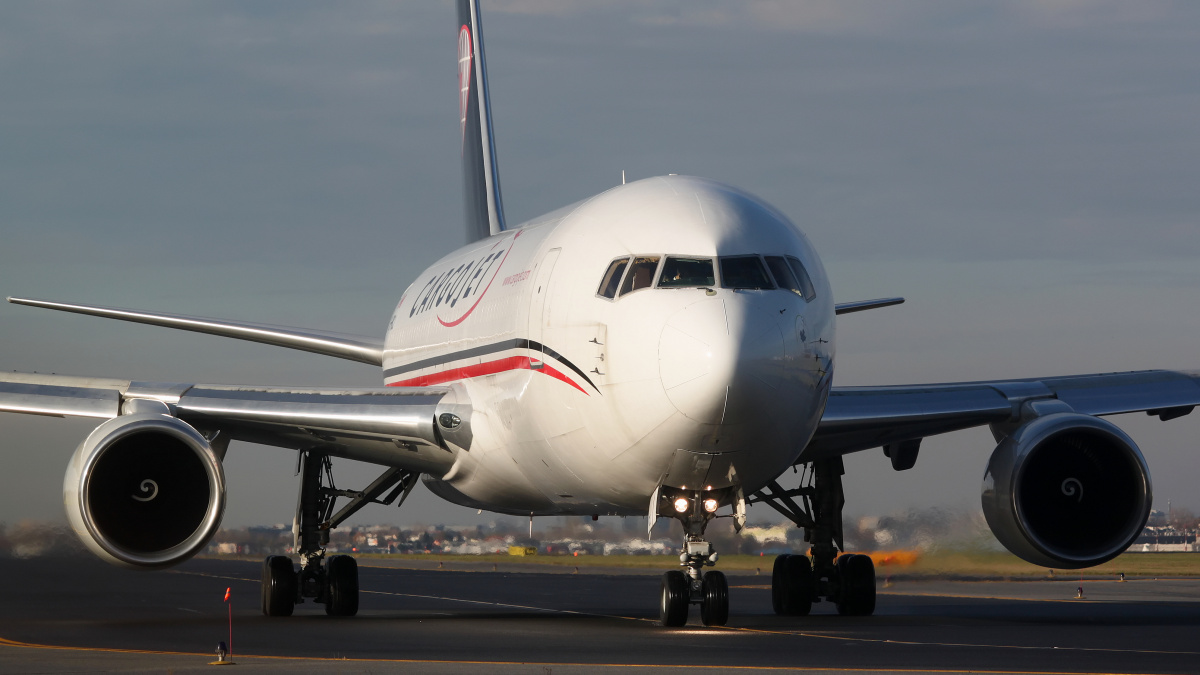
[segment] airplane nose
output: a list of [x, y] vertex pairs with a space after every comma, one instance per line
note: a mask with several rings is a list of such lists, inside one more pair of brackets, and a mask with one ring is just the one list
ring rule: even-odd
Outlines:
[[668, 319], [660, 337], [659, 354], [660, 378], [669, 399], [681, 413], [698, 422], [713, 424], [736, 424], [748, 418], [760, 404], [768, 405], [782, 370], [780, 360], [786, 357], [783, 334], [770, 309], [753, 307], [755, 303], [736, 295], [731, 298], [706, 298], [681, 309]]

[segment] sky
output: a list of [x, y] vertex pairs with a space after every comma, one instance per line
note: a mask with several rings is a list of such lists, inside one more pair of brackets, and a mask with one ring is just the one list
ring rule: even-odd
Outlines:
[[[804, 229], [823, 257], [838, 302], [902, 294], [906, 305], [840, 317], [835, 385], [890, 384], [1043, 376], [1153, 368], [1200, 369], [1200, 4], [1069, 0], [871, 2], [755, 0], [647, 1], [499, 0], [482, 5], [502, 189], [509, 223], [517, 223], [630, 180], [668, 173], [700, 175], [740, 186], [776, 205]], [[32, 2], [0, 3], [0, 293], [378, 335], [401, 292], [426, 264], [464, 243], [459, 168], [455, 13], [450, 2]], [[371, 366], [255, 344], [0, 304], [0, 368], [154, 381], [377, 387], [382, 374]], [[878, 449], [846, 458], [848, 515], [933, 507], [978, 509], [981, 477], [995, 440], [982, 428], [926, 440], [915, 470], [896, 474]], [[67, 460], [95, 422], [0, 414], [0, 521], [64, 520], [60, 488]], [[228, 526], [291, 521], [297, 485], [292, 451], [235, 443], [227, 458]], [[1157, 507], [1200, 509], [1200, 414], [1163, 424], [1142, 414], [1113, 418], [1137, 440], [1150, 464]], [[482, 523], [495, 517], [445, 503], [419, 488], [402, 510], [368, 506], [351, 523]], [[344, 461], [335, 466], [341, 487], [363, 487], [376, 470]], [[762, 506], [750, 519], [775, 520]]]

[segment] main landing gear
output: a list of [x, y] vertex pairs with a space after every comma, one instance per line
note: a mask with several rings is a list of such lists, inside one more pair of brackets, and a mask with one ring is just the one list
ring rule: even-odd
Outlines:
[[799, 489], [785, 490], [775, 480], [748, 499], [748, 503], [765, 503], [805, 530], [804, 540], [811, 544], [810, 555], [779, 555], [774, 562], [772, 577], [772, 604], [776, 615], [803, 616], [809, 613], [814, 602], [824, 600], [834, 602], [840, 615], [869, 616], [874, 612], [876, 601], [876, 582], [873, 562], [869, 556], [843, 553], [842, 511], [844, 504], [841, 477], [845, 471], [839, 457], [815, 462], [807, 466]]
[[702, 538], [709, 521], [713, 518], [719, 502], [715, 494], [707, 493], [686, 493], [681, 490], [669, 490], [660, 495], [660, 503], [668, 506], [659, 512], [672, 512], [683, 523], [686, 534], [684, 548], [679, 561], [686, 571], [674, 570], [666, 572], [662, 577], [660, 607], [660, 622], [662, 626], [674, 627], [686, 625], [691, 604], [700, 605], [701, 622], [706, 626], [723, 626], [728, 622], [729, 590], [725, 575], [718, 571], [703, 572], [703, 567], [716, 565], [718, 557], [711, 544]]
[[[295, 550], [301, 560], [299, 572], [294, 568], [291, 558], [284, 556], [270, 556], [264, 560], [262, 575], [261, 608], [266, 616], [291, 616], [295, 606], [308, 598], [325, 606], [326, 613], [332, 616], [354, 616], [358, 610], [358, 575], [356, 559], [345, 555], [335, 555], [325, 558], [325, 547], [329, 542], [329, 532], [368, 503], [392, 504], [398, 497], [401, 505], [415, 485], [418, 474], [397, 468], [390, 468], [363, 491], [340, 490], [334, 487], [331, 462], [328, 456], [317, 451], [306, 451], [301, 453], [298, 473], [301, 477], [300, 493], [293, 528]], [[351, 501], [335, 514], [333, 510], [337, 497], [348, 497]]]

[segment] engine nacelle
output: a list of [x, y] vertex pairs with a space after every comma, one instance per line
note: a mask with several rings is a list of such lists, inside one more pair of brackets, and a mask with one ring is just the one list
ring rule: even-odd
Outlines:
[[1028, 422], [1006, 438], [994, 450], [985, 473], [982, 496], [983, 512], [994, 535], [1009, 551], [1034, 564], [1052, 568], [1075, 569], [1097, 565], [1116, 557], [1137, 539], [1147, 521], [1152, 503], [1152, 490], [1147, 464], [1134, 442], [1116, 426], [1104, 420], [1076, 413], [1065, 412], [1047, 415]]
[[225, 504], [225, 489], [222, 465], [207, 440], [194, 428], [174, 416], [140, 413], [116, 417], [100, 425], [82, 442], [71, 459], [64, 481], [64, 500], [69, 521], [79, 538], [98, 556], [114, 564], [138, 568], [159, 568], [181, 563], [200, 551], [219, 527]]

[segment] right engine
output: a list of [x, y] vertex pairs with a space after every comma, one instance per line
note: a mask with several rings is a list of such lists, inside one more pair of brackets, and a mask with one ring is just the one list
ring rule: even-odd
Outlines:
[[221, 464], [208, 441], [198, 431], [178, 418], [162, 414], [139, 413], [112, 418], [95, 429], [81, 444], [70, 461], [64, 481], [64, 500], [68, 518], [76, 534], [96, 555], [112, 563], [135, 568], [161, 568], [184, 562], [205, 546], [220, 524], [225, 504], [224, 476]]
[[1152, 502], [1151, 482], [1145, 460], [1132, 440], [1118, 427], [1102, 419], [1069, 411], [1042, 416], [1026, 423], [1002, 441], [991, 456], [984, 478], [982, 505], [987, 522], [998, 540], [1013, 553], [1032, 563], [1051, 568], [1076, 569], [1098, 565], [1119, 555], [1138, 538], [1147, 520]]

